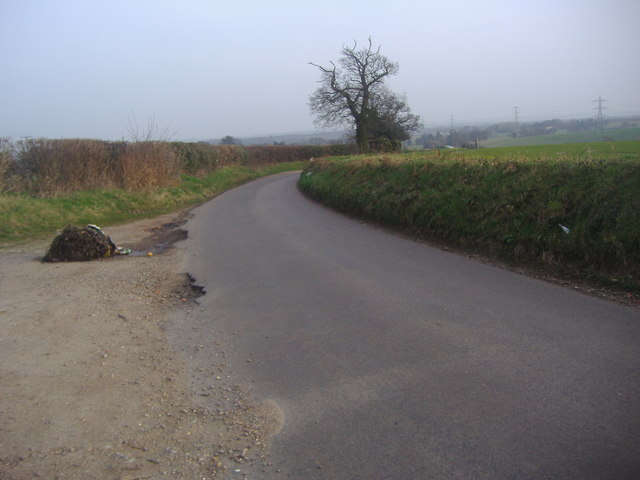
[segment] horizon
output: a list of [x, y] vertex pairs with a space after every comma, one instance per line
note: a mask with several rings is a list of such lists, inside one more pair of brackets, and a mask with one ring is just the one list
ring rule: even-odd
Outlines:
[[[160, 136], [151, 140], [186, 142], [209, 142], [218, 142], [226, 136], [230, 136], [238, 140], [249, 140], [286, 137], [291, 136], [300, 136], [321, 137], [325, 135], [333, 137], [340, 135], [349, 135], [349, 129], [328, 129], [326, 130], [304, 130], [280, 132], [271, 132], [243, 135], [223, 135], [204, 138], [183, 138], [179, 139], [172, 136], [166, 138]], [[28, 135], [19, 137], [4, 136], [0, 135], [0, 139], [7, 139], [14, 142], [19, 140], [36, 139], [40, 138], [53, 140], [58, 139], [88, 139], [110, 141], [138, 141], [134, 139], [116, 138], [82, 137], [73, 136], [65, 137], [41, 137]], [[487, 127], [504, 124], [514, 123], [513, 119], [508, 120], [467, 122], [454, 122], [454, 129], [459, 128], [463, 129]], [[583, 117], [543, 118], [519, 121], [520, 125], [524, 125], [556, 120], [566, 121], [595, 119], [594, 115]], [[442, 122], [432, 125], [424, 126], [412, 136], [418, 136], [425, 132], [441, 130], [445, 132], [451, 129], [450, 119], [449, 122]], [[611, 121], [640, 120], [640, 113], [618, 116], [605, 116], [605, 120]]]
[[[190, 141], [218, 141], [227, 136], [240, 140], [249, 139], [260, 139], [272, 137], [301, 136], [307, 135], [312, 136], [322, 136], [322, 134], [342, 135], [350, 133], [348, 129], [322, 130], [321, 131], [313, 130], [292, 131], [284, 132], [274, 132], [258, 134], [237, 136], [233, 135], [225, 135], [203, 139], [193, 139]], [[458, 123], [454, 121], [454, 129], [459, 128], [491, 127], [492, 126], [502, 124], [514, 123], [513, 119], [508, 120], [497, 121], [463, 122]], [[585, 120], [596, 119], [595, 115], [585, 117], [545, 118], [519, 121], [520, 125], [524, 125], [556, 120], [566, 121], [577, 120]], [[449, 130], [451, 125], [450, 120], [449, 123], [445, 122], [438, 123], [433, 125], [425, 126], [412, 136], [417, 136], [423, 132], [439, 130], [440, 129]], [[640, 113], [620, 116], [605, 116], [605, 120], [612, 121], [636, 120], [640, 121]]]
[[520, 122], [559, 118], [588, 118], [594, 115], [594, 101], [601, 95], [605, 102], [605, 114], [610, 117], [640, 115], [640, 63], [634, 60], [640, 44], [640, 33], [634, 23], [640, 16], [640, 3], [633, 0], [527, 0], [515, 3], [507, 0], [436, 0], [427, 3], [416, 0], [395, 1], [392, 13], [384, 0], [356, 0], [348, 4], [334, 0], [313, 4], [291, 0], [275, 0], [267, 4], [254, 0], [219, 5], [206, 0], [188, 0], [179, 4], [168, 0], [114, 0], [108, 4], [67, 0], [44, 0], [37, 2], [3, 2], [0, 6], [0, 52], [7, 67], [0, 78], [0, 137], [95, 138], [112, 140], [126, 138], [131, 120], [149, 121], [179, 139], [266, 136], [261, 132], [331, 131], [337, 128], [315, 128], [307, 100], [318, 86], [319, 72], [309, 62], [325, 65], [339, 59], [341, 47], [357, 41], [361, 47], [370, 36], [383, 55], [400, 65], [399, 75], [387, 79], [390, 90], [407, 97], [408, 104], [426, 127], [496, 123], [512, 121], [517, 106]]

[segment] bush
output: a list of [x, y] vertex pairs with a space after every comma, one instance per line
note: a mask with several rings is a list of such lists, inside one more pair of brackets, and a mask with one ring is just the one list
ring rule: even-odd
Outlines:
[[97, 140], [82, 140], [66, 139], [62, 140], [30, 139], [18, 143], [15, 165], [13, 167], [15, 189], [39, 195], [60, 195], [75, 191], [99, 188], [108, 188], [116, 186], [120, 182], [121, 174], [115, 165], [114, 149], [110, 143]]
[[181, 159], [169, 143], [156, 141], [145, 141], [128, 144], [121, 155], [117, 158], [122, 174], [122, 187], [128, 190], [148, 190], [159, 187], [170, 186], [177, 183], [181, 169]]
[[9, 168], [13, 161], [13, 148], [11, 143], [9, 139], [5, 138], [0, 138], [0, 193], [6, 190], [8, 187], [7, 179]]
[[85, 190], [122, 188], [130, 191], [151, 189], [175, 185], [182, 174], [202, 176], [222, 167], [235, 165], [256, 166], [296, 161], [303, 161], [328, 155], [353, 153], [354, 145], [314, 146], [263, 146], [213, 145], [202, 143], [148, 141], [126, 142], [111, 142], [96, 140], [66, 139], [30, 139], [13, 144], [7, 140], [0, 142], [0, 191], [6, 190], [43, 196], [58, 196]]
[[192, 175], [197, 174], [204, 174], [213, 170], [219, 167], [218, 150], [209, 144], [201, 143], [172, 142], [171, 145], [181, 160], [181, 166], [183, 173]]

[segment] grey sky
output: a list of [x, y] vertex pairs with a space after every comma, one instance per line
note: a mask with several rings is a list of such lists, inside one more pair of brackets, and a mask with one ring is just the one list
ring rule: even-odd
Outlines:
[[135, 117], [142, 127], [152, 117], [160, 128], [169, 128], [175, 139], [199, 139], [314, 130], [307, 104], [308, 96], [317, 88], [318, 72], [308, 62], [324, 64], [337, 59], [342, 45], [356, 40], [363, 45], [370, 35], [388, 57], [400, 64], [400, 73], [388, 82], [393, 91], [405, 94], [414, 113], [421, 115], [426, 125], [448, 124], [452, 114], [456, 123], [512, 120], [513, 107], [518, 105], [521, 120], [586, 117], [594, 114], [592, 101], [600, 94], [606, 99], [607, 115], [640, 114], [640, 3], [636, 0], [354, 0], [307, 1], [303, 0], [153, 0], [0, 0], [0, 136], [66, 137], [116, 139], [127, 137], [127, 124]]

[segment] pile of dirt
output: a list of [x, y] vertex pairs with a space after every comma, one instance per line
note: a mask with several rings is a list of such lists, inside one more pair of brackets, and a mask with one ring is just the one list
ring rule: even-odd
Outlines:
[[117, 247], [110, 238], [98, 227], [94, 225], [90, 225], [83, 227], [67, 226], [52, 242], [43, 260], [47, 262], [76, 261], [85, 261], [102, 258], [109, 257], [117, 253]]

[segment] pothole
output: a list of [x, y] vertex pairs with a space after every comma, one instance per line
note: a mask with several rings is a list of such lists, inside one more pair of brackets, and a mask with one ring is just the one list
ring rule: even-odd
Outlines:
[[206, 294], [206, 291], [204, 286], [199, 285], [195, 284], [196, 279], [191, 275], [188, 272], [186, 275], [189, 281], [189, 283], [191, 291], [191, 297], [195, 299], [200, 297]]

